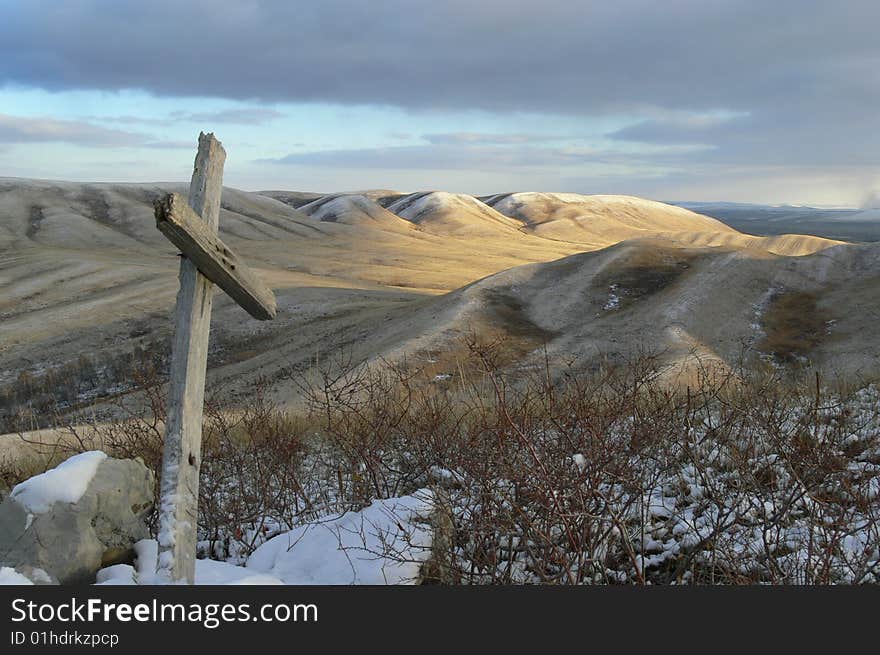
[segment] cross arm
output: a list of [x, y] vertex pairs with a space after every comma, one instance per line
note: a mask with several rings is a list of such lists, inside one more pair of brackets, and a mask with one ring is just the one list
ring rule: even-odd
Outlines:
[[276, 316], [276, 301], [273, 293], [239, 257], [216, 236], [209, 231], [202, 220], [188, 204], [186, 199], [178, 194], [169, 194], [155, 203], [155, 213], [157, 228], [194, 263], [202, 274], [221, 288], [252, 316], [260, 320], [269, 320]]

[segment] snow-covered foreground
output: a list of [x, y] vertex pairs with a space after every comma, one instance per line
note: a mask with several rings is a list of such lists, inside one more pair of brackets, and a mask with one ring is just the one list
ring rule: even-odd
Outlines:
[[[243, 566], [214, 560], [200, 559], [196, 562], [196, 584], [209, 585], [352, 585], [411, 584], [417, 580], [421, 563], [429, 557], [431, 548], [431, 533], [426, 521], [432, 507], [432, 494], [425, 489], [404, 497], [375, 501], [366, 508], [302, 525], [269, 539], [254, 551]], [[134, 566], [118, 565], [105, 568], [98, 573], [97, 583], [104, 585], [153, 584], [155, 580], [157, 545], [156, 540], [144, 540], [136, 544], [137, 559]], [[22, 584], [13, 580], [9, 584]]]
[[[455, 433], [447, 423], [417, 436], [421, 423], [400, 424], [400, 441], [382, 441], [346, 465], [355, 485], [369, 472], [383, 473], [385, 499], [341, 515], [330, 509], [341, 500], [331, 493], [322, 511], [284, 526], [278, 519], [257, 522], [237, 541], [254, 545], [237, 551], [233, 539], [215, 540], [214, 562], [200, 559], [196, 575], [199, 583], [394, 584], [414, 581], [433, 541], [437, 580], [448, 584], [636, 583], [662, 584], [717, 583], [855, 584], [880, 582], [880, 391], [872, 385], [842, 398], [831, 395], [784, 396], [771, 387], [755, 395], [682, 399], [660, 392], [649, 401], [575, 392], [544, 418], [511, 428], [506, 418], [487, 431], [484, 422]], [[310, 466], [309, 509], [319, 508], [322, 497], [336, 486], [335, 474], [320, 475], [321, 467]], [[144, 573], [119, 568], [102, 574], [102, 580], [150, 582], [153, 560], [146, 553]], [[331, 451], [326, 470], [333, 473], [343, 451]], [[399, 496], [390, 490], [428, 488], [440, 490]], [[433, 510], [433, 536], [422, 519]], [[347, 438], [357, 427], [346, 423]], [[434, 434], [443, 435], [439, 452]]]
[[[880, 582], [880, 387], [829, 392], [818, 385], [782, 386], [775, 368], [751, 382], [730, 378], [677, 392], [659, 384], [654, 368], [632, 378], [611, 378], [600, 385], [582, 382], [547, 393], [544, 387], [508, 391], [502, 409], [449, 402], [440, 406], [432, 384], [422, 402], [417, 395], [398, 405], [390, 389], [372, 380], [368, 402], [338, 406], [328, 392], [327, 422], [318, 439], [303, 440], [291, 422], [258, 420], [251, 427], [261, 438], [216, 440], [202, 465], [199, 536], [198, 584], [398, 584], [419, 581], [456, 584], [856, 584]], [[99, 572], [98, 584], [154, 584], [157, 543], [139, 541], [135, 566], [114, 566]], [[14, 571], [3, 570], [0, 580], [21, 582]]]

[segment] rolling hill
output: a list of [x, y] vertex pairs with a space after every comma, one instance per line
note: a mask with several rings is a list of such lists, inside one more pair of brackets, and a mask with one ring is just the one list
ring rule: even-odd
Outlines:
[[[780, 364], [815, 365], [855, 376], [877, 372], [878, 259], [876, 247], [803, 236], [756, 237], [743, 234], [716, 220], [685, 209], [631, 197], [515, 192], [483, 198], [434, 191], [408, 194], [379, 190], [327, 195], [286, 192], [252, 193], [226, 188], [222, 197], [221, 234], [276, 291], [280, 314], [274, 322], [257, 323], [221, 294], [215, 303], [209, 383], [226, 382], [233, 397], [247, 393], [254, 379], [268, 375], [280, 402], [295, 402], [295, 392], [283, 373], [309, 366], [317, 356], [345, 349], [356, 361], [415, 357], [434, 362], [438, 371], [450, 370], [462, 337], [469, 333], [504, 336], [511, 347], [509, 365], [527, 366], [545, 346], [552, 354], [576, 355], [584, 366], [625, 357], [641, 348], [657, 350], [671, 366], [689, 361], [697, 353], [730, 368], [746, 344]], [[99, 366], [170, 341], [171, 317], [177, 285], [177, 252], [155, 228], [151, 203], [164, 192], [185, 190], [181, 184], [87, 184], [0, 178], [0, 390], [23, 375], [40, 377], [85, 356]], [[793, 335], [775, 334], [780, 306], [794, 312]], [[800, 332], [806, 348], [791, 347]]]
[[486, 203], [503, 214], [524, 221], [531, 233], [539, 236], [565, 241], [579, 242], [596, 246], [610, 245], [624, 239], [653, 234], [692, 232], [724, 233], [735, 231], [719, 221], [684, 209], [649, 200], [626, 196], [586, 196], [568, 193], [541, 193], [527, 192], [495, 195], [485, 199]]
[[472, 196], [434, 191], [406, 195], [394, 200], [388, 207], [390, 211], [427, 231], [437, 234], [463, 236], [488, 236], [509, 235], [520, 230], [521, 223], [501, 214]]

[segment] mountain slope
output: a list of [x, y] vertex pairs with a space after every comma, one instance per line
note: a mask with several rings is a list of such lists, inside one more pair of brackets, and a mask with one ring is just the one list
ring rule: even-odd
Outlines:
[[[597, 358], [618, 361], [644, 350], [659, 353], [668, 364], [682, 365], [698, 356], [705, 362], [717, 362], [730, 369], [735, 368], [745, 348], [752, 351], [746, 358], [764, 357], [798, 365], [812, 364], [831, 374], [870, 375], [880, 374], [880, 335], [874, 327], [880, 316], [880, 249], [876, 246], [842, 246], [805, 256], [789, 257], [731, 247], [688, 247], [672, 240], [653, 237], [624, 242], [603, 250], [573, 255], [553, 262], [526, 265], [500, 272], [433, 301], [421, 311], [427, 329], [398, 349], [400, 353], [413, 351], [452, 352], [456, 341], [471, 330], [519, 344], [522, 362], [539, 362], [545, 345], [551, 356], [578, 356], [581, 365], [590, 366]], [[786, 318], [797, 337], [782, 348], [772, 339], [775, 315], [786, 306], [796, 311]]]
[[522, 226], [520, 222], [503, 215], [471, 196], [434, 191], [417, 193], [401, 197], [388, 206], [388, 210], [434, 234], [464, 236], [487, 236], [510, 235], [519, 231]]
[[600, 245], [609, 245], [625, 239], [649, 234], [683, 232], [734, 232], [731, 228], [716, 220], [687, 210], [662, 203], [628, 196], [587, 196], [569, 193], [547, 193], [525, 192], [492, 196], [485, 199], [486, 204], [503, 214], [525, 222], [532, 233], [542, 237]]
[[[554, 353], [576, 353], [586, 362], [601, 356], [622, 357], [636, 346], [667, 348], [671, 362], [695, 347], [729, 364], [741, 339], [756, 338], [754, 308], [787, 289], [812, 294], [834, 322], [808, 358], [853, 370], [860, 361], [872, 366], [877, 317], [877, 251], [799, 235], [768, 239], [742, 235], [709, 218], [649, 201], [550, 194], [511, 194], [485, 199], [436, 192], [401, 194], [386, 192], [297, 196], [298, 209], [275, 198], [224, 188], [220, 234], [276, 292], [280, 314], [274, 322], [256, 323], [221, 293], [215, 300], [210, 381], [226, 380], [234, 393], [247, 394], [255, 377], [275, 376], [279, 401], [288, 402], [294, 394], [280, 371], [310, 366], [316, 356], [347, 349], [356, 360], [422, 354], [439, 362], [454, 355], [456, 339], [470, 331], [505, 334], [514, 349], [510, 362], [522, 360], [545, 342]], [[183, 184], [85, 184], [0, 178], [0, 390], [23, 374], [34, 376], [85, 357], [122, 361], [136, 349], [168, 344], [177, 283], [178, 252], [155, 228], [152, 200], [169, 191], [186, 192]], [[492, 206], [516, 215], [506, 217]]]
[[340, 194], [323, 196], [302, 206], [298, 209], [312, 218], [324, 222], [342, 223], [350, 225], [372, 226], [389, 230], [406, 232], [412, 229], [412, 225], [363, 195]]

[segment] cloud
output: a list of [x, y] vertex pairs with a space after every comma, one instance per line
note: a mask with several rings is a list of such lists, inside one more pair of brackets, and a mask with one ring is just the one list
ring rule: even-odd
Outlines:
[[659, 3], [654, 0], [589, 1], [451, 0], [440, 2], [337, 0], [305, 4], [276, 0], [223, 2], [160, 0], [144, 3], [92, 0], [64, 4], [51, 0], [30, 0], [6, 11], [0, 31], [0, 80], [57, 89], [143, 89], [162, 95], [293, 101], [386, 104], [415, 108], [481, 108], [496, 111], [591, 113], [638, 107], [697, 108], [742, 110], [773, 103], [792, 94], [815, 102], [878, 98], [874, 74], [880, 47], [875, 36], [880, 7], [874, 0], [850, 0], [845, 7], [817, 0], [681, 0]]
[[164, 117], [144, 117], [133, 115], [104, 116], [94, 115], [85, 117], [86, 120], [103, 123], [134, 124], [161, 126], [168, 126], [181, 122], [208, 123], [239, 124], [258, 125], [283, 117], [283, 113], [270, 108], [260, 107], [246, 107], [204, 112], [175, 111]]
[[880, 209], [880, 190], [876, 190], [869, 191], [860, 204], [861, 209]]
[[660, 144], [706, 144], [718, 140], [719, 134], [742, 133], [746, 128], [747, 115], [725, 116], [678, 114], [666, 117], [638, 122], [610, 133], [608, 137], [614, 140]]
[[194, 149], [196, 146], [192, 140], [160, 140], [156, 141], [151, 141], [143, 144], [143, 147], [158, 149]]
[[167, 118], [144, 117], [131, 115], [105, 116], [101, 115], [91, 115], [82, 117], [85, 121], [101, 123], [113, 123], [125, 125], [145, 125], [166, 126], [170, 124], [171, 119]]
[[[880, 40], [876, 36], [880, 5], [876, 0], [849, 0], [843, 4], [817, 0], [585, 0], [575, 3], [570, 0], [445, 0], [441, 2], [328, 0], [318, 3], [291, 3], [286, 0], [154, 0], [149, 3], [97, 0], [63, 3], [52, 0], [31, 0], [4, 7], [0, 31], [0, 84], [16, 84], [52, 90], [104, 90], [139, 89], [164, 97], [222, 98], [255, 105], [256, 110], [212, 114], [184, 113], [177, 120], [257, 124], [277, 117], [261, 105], [290, 102], [399, 107], [409, 111], [523, 113], [552, 121], [554, 116], [631, 118], [632, 124], [609, 135], [616, 143], [658, 146], [701, 145], [684, 159], [673, 149], [644, 150], [642, 165], [745, 167], [880, 167]], [[464, 133], [427, 134], [429, 150], [316, 153], [301, 154], [316, 165], [345, 158], [387, 165], [425, 155], [446, 167], [481, 153], [493, 162], [570, 161], [559, 147], [514, 136]]]
[[171, 120], [204, 123], [227, 123], [255, 125], [265, 123], [283, 117], [283, 113], [273, 109], [260, 107], [247, 107], [249, 108], [230, 109], [208, 112], [191, 113], [178, 111], [172, 113]]
[[533, 134], [503, 134], [487, 133], [459, 132], [453, 133], [423, 134], [422, 138], [433, 144], [466, 145], [507, 145], [559, 141], [570, 137]]
[[[439, 143], [432, 144], [353, 149], [340, 149], [294, 153], [280, 158], [258, 160], [262, 163], [355, 169], [404, 169], [498, 171], [517, 169], [536, 169], [577, 165], [598, 165], [625, 166], [654, 165], [652, 159], [642, 154], [632, 154], [611, 150], [602, 150], [586, 147], [550, 147], [519, 144], [515, 147], [478, 144]], [[682, 156], [682, 149], [673, 148], [666, 150], [671, 161]]]
[[85, 121], [63, 120], [41, 117], [25, 117], [0, 114], [0, 144], [55, 143], [65, 143], [89, 147], [139, 147], [161, 149], [194, 148], [194, 141], [184, 141], [156, 139], [150, 135], [102, 127]]
[[663, 119], [642, 121], [608, 134], [611, 140], [657, 145], [703, 145], [707, 147], [689, 159], [694, 164], [708, 162], [733, 165], [766, 165], [800, 167], [819, 166], [880, 166], [880, 128], [875, 117], [841, 107], [799, 115], [788, 101], [762, 112], [725, 118], [697, 119]]
[[104, 128], [87, 122], [44, 118], [23, 117], [0, 114], [0, 143], [25, 143], [58, 142], [89, 146], [136, 146], [145, 144], [150, 140], [147, 136], [132, 132]]

